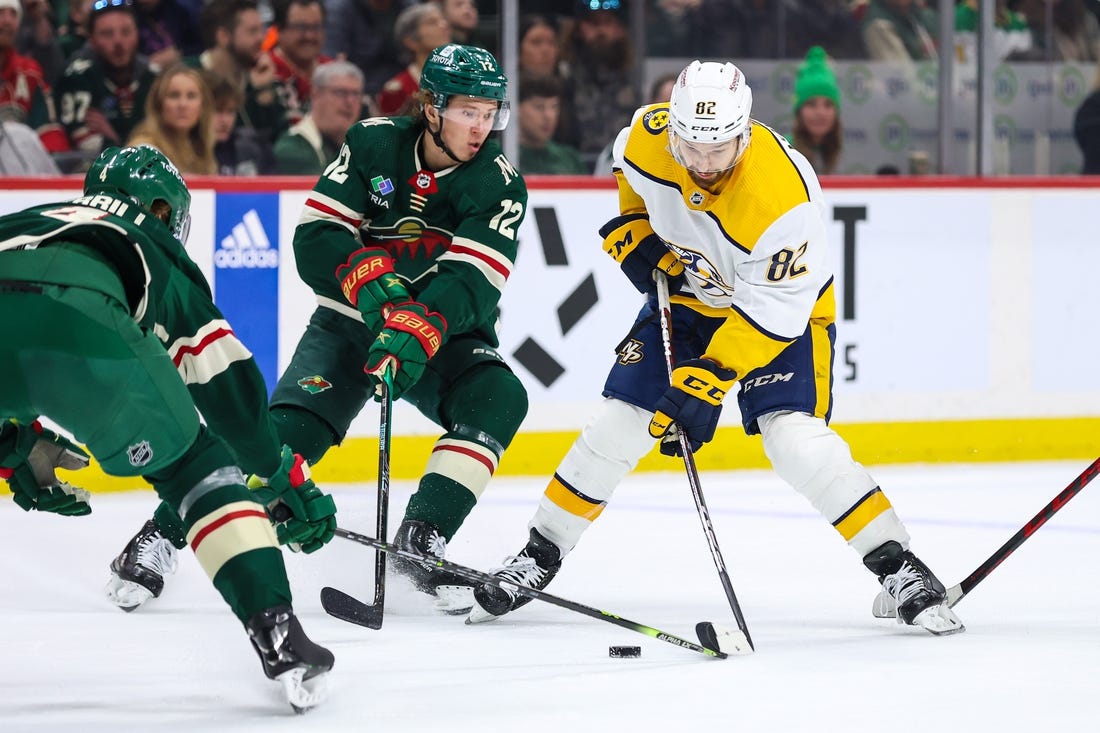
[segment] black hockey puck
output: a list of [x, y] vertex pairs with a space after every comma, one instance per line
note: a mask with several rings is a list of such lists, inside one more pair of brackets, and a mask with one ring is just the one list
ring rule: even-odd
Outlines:
[[609, 646], [609, 656], [613, 658], [625, 658], [640, 657], [641, 653], [641, 646]]

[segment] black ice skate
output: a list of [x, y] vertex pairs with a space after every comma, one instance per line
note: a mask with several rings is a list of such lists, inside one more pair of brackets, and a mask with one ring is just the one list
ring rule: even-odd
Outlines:
[[122, 551], [110, 564], [111, 575], [105, 590], [109, 600], [124, 611], [130, 612], [152, 598], [159, 597], [164, 587], [164, 578], [176, 571], [178, 563], [177, 550], [159, 531], [154, 521], [150, 519], [127, 544]]
[[[531, 528], [529, 542], [518, 555], [506, 558], [504, 566], [493, 570], [492, 575], [518, 585], [540, 590], [544, 589], [561, 568], [561, 550], [552, 542], [541, 535], [536, 529]], [[493, 620], [530, 602], [531, 598], [499, 586], [484, 584], [474, 590], [474, 605], [467, 620], [471, 624]]]
[[[436, 608], [445, 613], [455, 615], [468, 613], [473, 605], [473, 588], [471, 583], [451, 573], [428, 564], [411, 560], [392, 554], [388, 560], [393, 571], [408, 579], [417, 590], [435, 597]], [[425, 522], [404, 519], [398, 529], [393, 543], [401, 549], [433, 558], [444, 559], [446, 550], [446, 540], [435, 526]]]
[[322, 702], [328, 694], [327, 675], [334, 665], [334, 657], [329, 650], [314, 643], [306, 635], [290, 606], [277, 606], [258, 613], [251, 617], [245, 626], [252, 644], [259, 656], [266, 676], [281, 683], [287, 696], [288, 701], [297, 713], [302, 713]]
[[965, 631], [962, 622], [947, 604], [946, 589], [926, 565], [910, 551], [904, 550], [897, 541], [889, 541], [867, 555], [863, 560], [866, 567], [877, 575], [882, 585], [882, 590], [874, 601], [873, 614], [881, 618], [896, 617], [899, 623], [921, 627], [936, 635], [945, 635]]

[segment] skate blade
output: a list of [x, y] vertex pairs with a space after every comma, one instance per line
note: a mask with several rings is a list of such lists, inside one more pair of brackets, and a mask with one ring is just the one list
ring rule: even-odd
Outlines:
[[946, 602], [937, 606], [927, 608], [914, 618], [912, 625], [922, 628], [936, 636], [944, 636], [964, 632], [965, 627], [959, 618], [950, 608]]
[[436, 599], [434, 608], [448, 615], [464, 615], [470, 613], [475, 605], [473, 597], [473, 587], [464, 585], [441, 585], [435, 587]]
[[276, 681], [282, 684], [288, 702], [297, 714], [303, 714], [324, 701], [328, 696], [328, 672], [323, 672], [307, 680], [303, 679], [308, 671], [305, 667], [296, 667], [276, 677]]
[[897, 611], [896, 601], [893, 597], [884, 591], [880, 591], [873, 602], [872, 613], [875, 618], [882, 618], [893, 619], [897, 617], [896, 609]]
[[464, 624], [470, 625], [484, 623], [493, 621], [501, 617], [487, 611], [483, 608], [475, 601]]
[[151, 591], [137, 583], [125, 580], [116, 575], [112, 574], [105, 588], [106, 596], [110, 602], [125, 612], [131, 612], [142, 605], [147, 601], [154, 597]]

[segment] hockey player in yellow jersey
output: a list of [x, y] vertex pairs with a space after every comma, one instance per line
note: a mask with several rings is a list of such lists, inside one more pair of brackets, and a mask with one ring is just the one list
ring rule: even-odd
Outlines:
[[[616, 486], [659, 439], [664, 454], [682, 453], [674, 425], [679, 425], [694, 451], [713, 439], [724, 397], [740, 382], [738, 400], [746, 433], [762, 435], [764, 451], [777, 474], [812, 503], [878, 578], [882, 586], [874, 612], [943, 635], [965, 629], [947, 603], [945, 587], [909, 549], [909, 535], [884, 493], [830, 426], [835, 309], [833, 276], [829, 266], [824, 197], [812, 166], [777, 133], [750, 118], [752, 94], [741, 71], [732, 63], [693, 62], [680, 73], [669, 102], [641, 108], [613, 144], [620, 213], [601, 229], [605, 249], [647, 299], [605, 382], [603, 403], [560, 463], [530, 523], [528, 544], [493, 573], [529, 587], [545, 588], [584, 531], [604, 509]], [[492, 620], [526, 603], [527, 597], [485, 584], [477, 589], [470, 623]], [[670, 384], [663, 353], [653, 271], [662, 270], [670, 283], [674, 367]]]

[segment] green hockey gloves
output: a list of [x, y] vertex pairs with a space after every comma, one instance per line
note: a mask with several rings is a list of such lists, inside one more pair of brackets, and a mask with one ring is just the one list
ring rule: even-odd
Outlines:
[[642, 214], [617, 216], [598, 230], [604, 241], [604, 250], [616, 260], [633, 285], [642, 293], [648, 295], [656, 295], [656, 287], [652, 271], [659, 269], [665, 272], [669, 279], [670, 293], [679, 290], [684, 270], [683, 264], [651, 227], [648, 218]]
[[395, 400], [419, 380], [427, 362], [439, 351], [447, 328], [446, 320], [439, 313], [429, 311], [425, 305], [415, 300], [390, 310], [383, 328], [370, 348], [364, 371], [380, 379], [387, 369], [393, 377], [393, 392], [390, 397]]
[[336, 275], [340, 282], [344, 297], [360, 311], [371, 334], [378, 334], [383, 327], [386, 316], [392, 307], [410, 301], [411, 297], [401, 280], [395, 273], [393, 259], [384, 249], [376, 246], [366, 246], [352, 253], [346, 263], [337, 268]]
[[292, 551], [310, 553], [316, 551], [333, 538], [336, 527], [336, 507], [332, 497], [321, 491], [310, 478], [309, 466], [301, 456], [292, 452], [289, 447], [283, 445], [279, 469], [268, 479], [252, 476], [248, 482], [254, 500], [264, 505], [275, 528], [279, 543], [287, 545]]
[[691, 359], [683, 362], [673, 370], [670, 387], [658, 401], [655, 414], [649, 426], [651, 437], [663, 439], [659, 448], [663, 454], [682, 456], [682, 450], [677, 436], [670, 429], [675, 422], [685, 433], [692, 451], [696, 451], [713, 438], [721, 412], [723, 399], [736, 380], [736, 374], [706, 359]]
[[29, 426], [9, 419], [0, 426], [0, 478], [5, 479], [13, 493], [15, 503], [26, 511], [37, 510], [69, 516], [83, 516], [91, 513], [89, 492], [58, 479], [54, 469], [77, 470], [88, 466], [89, 456], [84, 450], [64, 437], [43, 427], [37, 419]]

